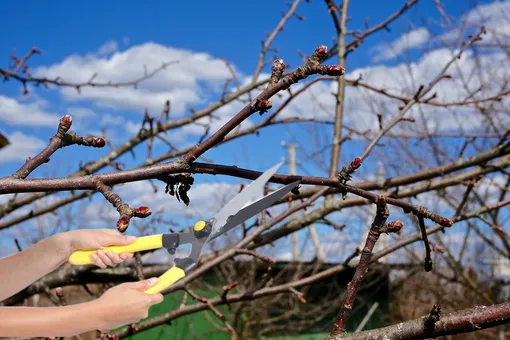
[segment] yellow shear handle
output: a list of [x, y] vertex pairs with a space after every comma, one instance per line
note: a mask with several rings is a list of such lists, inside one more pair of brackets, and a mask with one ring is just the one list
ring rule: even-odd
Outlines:
[[[145, 236], [137, 238], [134, 242], [128, 245], [124, 246], [111, 246], [100, 249], [105, 252], [111, 251], [117, 254], [126, 253], [131, 253], [135, 252], [160, 248], [162, 247], [162, 234], [157, 235]], [[79, 265], [92, 264], [91, 254], [96, 253], [98, 249], [93, 250], [83, 250], [75, 251], [69, 258], [69, 262], [74, 265]]]
[[185, 276], [186, 274], [184, 270], [176, 266], [174, 266], [158, 278], [158, 280], [155, 285], [143, 292], [150, 294], [156, 294], [160, 292], [179, 280]]

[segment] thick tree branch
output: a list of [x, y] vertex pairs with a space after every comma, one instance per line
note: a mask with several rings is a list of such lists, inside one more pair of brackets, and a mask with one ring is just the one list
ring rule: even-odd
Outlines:
[[346, 340], [351, 339], [362, 340], [385, 339], [427, 339], [476, 331], [505, 324], [510, 322], [510, 303], [507, 302], [490, 306], [479, 306], [446, 314], [441, 313], [439, 321], [434, 322], [433, 327], [429, 327], [427, 322], [429, 315], [413, 320], [377, 329], [365, 331], [353, 334], [343, 334], [329, 338], [328, 340]]

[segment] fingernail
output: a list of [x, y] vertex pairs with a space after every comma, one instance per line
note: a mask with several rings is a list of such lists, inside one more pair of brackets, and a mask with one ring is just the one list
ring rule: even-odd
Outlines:
[[136, 239], [136, 237], [131, 235], [127, 236], [125, 236], [127, 241], [132, 242], [134, 242]]
[[156, 277], [152, 277], [154, 278], [151, 278], [148, 280], [151, 285], [156, 283], [158, 279]]

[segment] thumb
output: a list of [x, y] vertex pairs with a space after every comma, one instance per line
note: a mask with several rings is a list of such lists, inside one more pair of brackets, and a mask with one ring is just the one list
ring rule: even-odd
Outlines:
[[151, 287], [157, 282], [158, 278], [156, 277], [152, 277], [152, 278], [135, 282], [126, 283], [129, 285], [129, 288], [141, 291], [145, 291], [145, 290], [150, 288]]
[[128, 245], [132, 243], [136, 240], [136, 236], [127, 235], [123, 235], [117, 231], [112, 230], [108, 230], [108, 232], [104, 237], [104, 241], [103, 239], [101, 243], [102, 243], [106, 246], [121, 245], [119, 246]]

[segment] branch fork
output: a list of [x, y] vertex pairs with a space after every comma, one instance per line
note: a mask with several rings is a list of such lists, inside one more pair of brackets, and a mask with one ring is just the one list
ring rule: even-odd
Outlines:
[[145, 218], [151, 215], [151, 209], [145, 206], [141, 206], [135, 209], [131, 208], [128, 204], [123, 202], [119, 195], [113, 192], [111, 187], [105, 185], [97, 176], [92, 176], [92, 182], [95, 187], [97, 191], [101, 192], [107, 201], [109, 202], [116, 208], [120, 215], [120, 217], [116, 223], [116, 226], [119, 231], [123, 233], [126, 231], [129, 225], [131, 218], [136, 217], [141, 218]]

